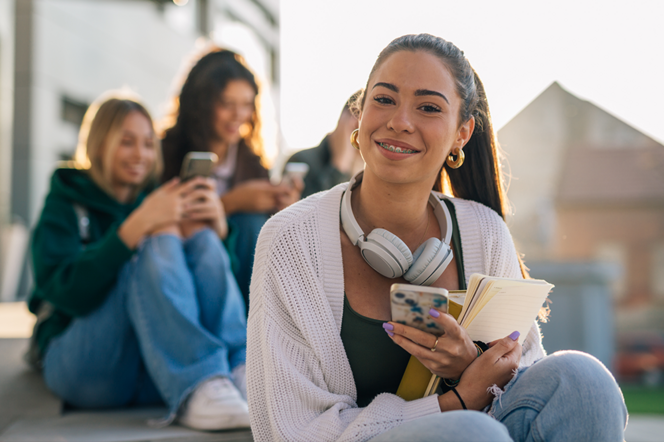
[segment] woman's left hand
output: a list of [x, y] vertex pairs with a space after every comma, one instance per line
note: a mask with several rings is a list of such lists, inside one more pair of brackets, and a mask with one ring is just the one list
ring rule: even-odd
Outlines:
[[198, 177], [193, 179], [191, 185], [196, 186], [184, 198], [184, 217], [187, 221], [202, 222], [206, 222], [217, 234], [220, 238], [224, 239], [227, 235], [228, 229], [225, 212], [222, 204], [215, 190], [216, 185], [214, 180], [208, 178]]
[[[448, 314], [431, 309], [429, 317], [441, 327], [446, 332], [441, 336], [437, 337], [433, 334], [427, 333], [412, 327], [392, 322], [384, 324], [384, 328], [392, 333], [391, 339], [415, 357], [433, 373], [440, 377], [454, 380], [459, 379], [464, 371], [477, 358], [477, 349], [465, 329], [458, 324], [455, 318]], [[389, 331], [389, 325], [393, 327]], [[435, 317], [436, 313], [440, 316]]]
[[277, 210], [281, 210], [300, 200], [301, 194], [304, 188], [304, 183], [302, 179], [296, 176], [292, 176], [289, 184], [283, 183], [279, 185], [280, 191], [277, 195]]

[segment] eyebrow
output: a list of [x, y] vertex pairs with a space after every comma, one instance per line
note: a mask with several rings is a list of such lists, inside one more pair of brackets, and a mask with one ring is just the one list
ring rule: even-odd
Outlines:
[[[425, 89], [417, 89], [414, 94], [416, 96], [438, 96], [442, 98], [450, 105], [449, 101], [445, 95], [439, 92]], [[380, 82], [375, 84], [372, 88], [372, 90], [377, 87], [381, 86], [398, 93], [399, 91], [398, 87], [392, 84], [383, 82]]]

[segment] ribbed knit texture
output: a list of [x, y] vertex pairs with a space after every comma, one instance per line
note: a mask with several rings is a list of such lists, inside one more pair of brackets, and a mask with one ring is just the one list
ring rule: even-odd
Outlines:
[[[316, 194], [291, 206], [270, 219], [262, 229], [257, 245], [250, 294], [247, 352], [247, 380], [248, 398], [253, 436], [256, 441], [366, 441], [407, 421], [440, 412], [436, 395], [408, 402], [392, 394], [379, 394], [366, 408], [357, 408], [355, 383], [340, 335], [343, 306], [344, 282], [341, 249], [339, 211], [341, 196], [347, 185], [343, 183], [326, 192]], [[507, 227], [497, 214], [483, 205], [454, 198], [463, 249], [465, 274], [482, 273], [494, 276], [521, 278], [515, 249]], [[544, 356], [538, 327], [535, 323], [525, 342], [521, 365], [525, 366]]]

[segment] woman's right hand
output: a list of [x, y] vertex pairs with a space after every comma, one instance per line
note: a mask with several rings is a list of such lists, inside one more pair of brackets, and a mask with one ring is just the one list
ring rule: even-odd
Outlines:
[[[491, 343], [490, 348], [472, 362], [465, 370], [456, 389], [469, 410], [481, 410], [492, 402], [494, 396], [486, 390], [495, 385], [502, 389], [514, 377], [514, 371], [518, 368], [523, 347], [518, 343], [518, 331], [511, 335]], [[439, 397], [440, 406], [443, 411], [462, 408], [455, 394], [451, 391]]]
[[143, 237], [164, 226], [177, 223], [181, 221], [184, 209], [182, 196], [189, 191], [190, 182], [180, 185], [179, 178], [174, 178], [161, 186], [146, 197], [139, 207], [134, 210], [118, 229], [118, 236], [130, 249], [134, 249]]
[[260, 213], [269, 212], [277, 209], [277, 196], [281, 190], [278, 186], [273, 186], [267, 179], [256, 179], [246, 181], [238, 184], [220, 198], [222, 202], [227, 215], [239, 212]]

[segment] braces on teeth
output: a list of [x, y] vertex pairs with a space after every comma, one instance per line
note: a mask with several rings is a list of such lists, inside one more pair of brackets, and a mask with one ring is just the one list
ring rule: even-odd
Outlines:
[[399, 147], [396, 147], [392, 145], [388, 145], [384, 143], [378, 143], [381, 147], [387, 150], [398, 153], [405, 153], [407, 154], [414, 153], [417, 151], [407, 149], [403, 149]]

